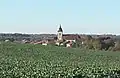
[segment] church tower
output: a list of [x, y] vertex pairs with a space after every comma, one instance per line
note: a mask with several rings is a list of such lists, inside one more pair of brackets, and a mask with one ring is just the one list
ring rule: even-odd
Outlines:
[[60, 26], [58, 30], [57, 39], [59, 41], [63, 41], [63, 31], [60, 23]]

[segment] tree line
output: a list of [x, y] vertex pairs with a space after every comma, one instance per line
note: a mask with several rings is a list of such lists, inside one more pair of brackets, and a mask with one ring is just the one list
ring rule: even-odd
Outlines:
[[91, 38], [93, 37], [89, 35], [83, 40], [77, 42], [82, 42], [83, 44], [78, 43], [79, 47], [88, 49], [99, 50], [105, 50], [114, 51], [118, 51], [119, 50], [120, 52], [120, 40], [118, 40], [114, 38], [109, 37], [105, 37]]

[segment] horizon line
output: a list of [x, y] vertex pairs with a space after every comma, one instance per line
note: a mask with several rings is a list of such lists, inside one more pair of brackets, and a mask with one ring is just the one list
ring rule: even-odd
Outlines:
[[[20, 34], [56, 34], [58, 33], [52, 32], [46, 32], [34, 33], [21, 32], [0, 32], [0, 34], [17, 34], [15, 33]], [[107, 33], [65, 33], [67, 32], [63, 33], [64, 34], [76, 34], [89, 35], [120, 35], [120, 34]]]

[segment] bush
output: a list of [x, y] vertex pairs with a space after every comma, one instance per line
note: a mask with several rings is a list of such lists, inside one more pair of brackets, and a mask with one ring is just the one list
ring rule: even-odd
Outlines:
[[83, 47], [85, 47], [87, 49], [93, 49], [92, 39], [88, 40], [87, 39], [84, 43]]
[[101, 44], [100, 40], [94, 40], [92, 41], [93, 47], [95, 50], [101, 50]]
[[120, 41], [117, 41], [115, 44], [114, 49], [113, 47], [113, 51], [120, 51]]

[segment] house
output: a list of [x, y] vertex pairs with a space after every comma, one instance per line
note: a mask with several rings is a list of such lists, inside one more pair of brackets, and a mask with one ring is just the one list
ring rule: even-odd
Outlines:
[[67, 41], [71, 41], [76, 42], [76, 41], [81, 39], [81, 37], [79, 35], [75, 34], [76, 35], [72, 34], [66, 34], [64, 35], [63, 36], [63, 40]]
[[45, 45], [49, 45], [46, 43], [42, 43], [42, 45], [47, 46]]
[[66, 44], [66, 47], [72, 47], [73, 43], [72, 41], [68, 41]]
[[55, 40], [53, 39], [45, 39], [47, 40], [42, 40], [42, 45], [46, 45], [44, 46], [51, 44], [55, 44]]
[[5, 42], [9, 42], [11, 40], [6, 39]]

